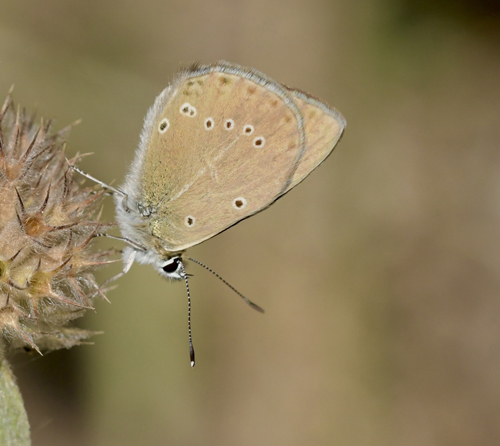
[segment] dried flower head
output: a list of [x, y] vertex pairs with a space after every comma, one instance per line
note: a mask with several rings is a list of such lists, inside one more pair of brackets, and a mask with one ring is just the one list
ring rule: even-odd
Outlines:
[[93, 187], [85, 187], [73, 180], [73, 170], [70, 166], [76, 159], [67, 161], [64, 154], [64, 135], [68, 129], [55, 133], [50, 132], [50, 122], [35, 125], [33, 116], [28, 117], [24, 110], [15, 109], [10, 92], [0, 111], [0, 331], [13, 347], [28, 347], [41, 351], [73, 346], [89, 336], [91, 332], [66, 325], [69, 321], [81, 316], [88, 309], [93, 309], [93, 297], [100, 296], [106, 298], [94, 279], [93, 272], [96, 268], [111, 262], [112, 251], [95, 252], [90, 249], [91, 241], [108, 226], [98, 222], [100, 203], [104, 193]]

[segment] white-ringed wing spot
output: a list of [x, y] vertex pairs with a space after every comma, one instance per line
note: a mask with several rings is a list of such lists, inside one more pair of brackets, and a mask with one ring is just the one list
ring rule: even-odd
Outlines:
[[158, 127], [159, 133], [161, 133], [162, 134], [166, 132], [170, 126], [169, 120], [166, 118], [165, 118], [161, 121], [160, 122]]
[[248, 124], [243, 127], [243, 132], [241, 132], [245, 135], [249, 135], [253, 134], [254, 130], [254, 127], [252, 125]]
[[195, 117], [197, 112], [196, 108], [190, 104], [186, 102], [187, 103], [182, 104], [180, 108], [180, 113], [185, 116], [190, 117]]
[[194, 217], [189, 215], [185, 219], [185, 225], [188, 227], [193, 227], [195, 223], [195, 219]]
[[225, 121], [224, 128], [229, 131], [233, 129], [235, 125], [234, 120], [230, 119], [228, 119]]
[[206, 119], [204, 123], [204, 126], [206, 130], [212, 130], [214, 127], [214, 122], [213, 118], [210, 117]]
[[233, 202], [233, 207], [238, 210], [240, 210], [246, 207], [247, 202], [246, 199], [242, 197], [237, 197]]
[[257, 148], [261, 148], [264, 147], [265, 143], [265, 138], [262, 136], [257, 136], [253, 141], [253, 146]]

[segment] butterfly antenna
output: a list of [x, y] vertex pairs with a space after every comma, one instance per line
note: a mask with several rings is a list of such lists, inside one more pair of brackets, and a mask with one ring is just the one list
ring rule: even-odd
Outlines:
[[218, 274], [210, 268], [204, 264], [197, 260], [189, 257], [188, 260], [189, 260], [201, 266], [207, 270], [220, 280], [231, 289], [238, 295], [252, 308], [260, 312], [260, 313], [264, 313], [264, 309], [253, 302], [246, 297], [236, 289]]
[[191, 302], [189, 286], [187, 275], [185, 271], [184, 265], [180, 262], [181, 273], [181, 277], [183, 278], [185, 282], [188, 300], [188, 333], [189, 343], [190, 355], [191, 367], [195, 367], [195, 356], [193, 344], [192, 340], [191, 321]]

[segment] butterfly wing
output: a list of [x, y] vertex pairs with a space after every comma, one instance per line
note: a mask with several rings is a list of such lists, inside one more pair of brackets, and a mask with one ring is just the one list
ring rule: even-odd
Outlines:
[[295, 101], [299, 107], [304, 119], [304, 125], [306, 136], [306, 149], [302, 158], [285, 193], [298, 184], [326, 159], [330, 154], [340, 139], [346, 126], [346, 122], [342, 115], [335, 109], [315, 98], [301, 91], [290, 89]]
[[288, 90], [259, 72], [224, 63], [215, 65], [197, 68], [183, 73], [174, 84], [159, 97], [148, 117], [142, 139], [142, 159], [133, 166], [140, 181], [136, 199], [144, 214], [148, 214], [149, 233], [161, 240], [166, 251], [181, 251], [213, 236], [243, 219], [267, 207], [289, 188], [306, 147], [302, 115]]

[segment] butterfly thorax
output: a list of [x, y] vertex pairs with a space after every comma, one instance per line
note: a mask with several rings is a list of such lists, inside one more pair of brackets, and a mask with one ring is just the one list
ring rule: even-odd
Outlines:
[[154, 264], [160, 261], [174, 256], [176, 253], [165, 248], [164, 244], [160, 238], [154, 236], [151, 231], [151, 220], [155, 212], [153, 207], [146, 206], [142, 203], [138, 203], [127, 195], [125, 198], [120, 196], [115, 198], [117, 220], [122, 236], [129, 240], [144, 248], [136, 251], [147, 253], [142, 261], [138, 258], [136, 259], [142, 263], [147, 263]]

